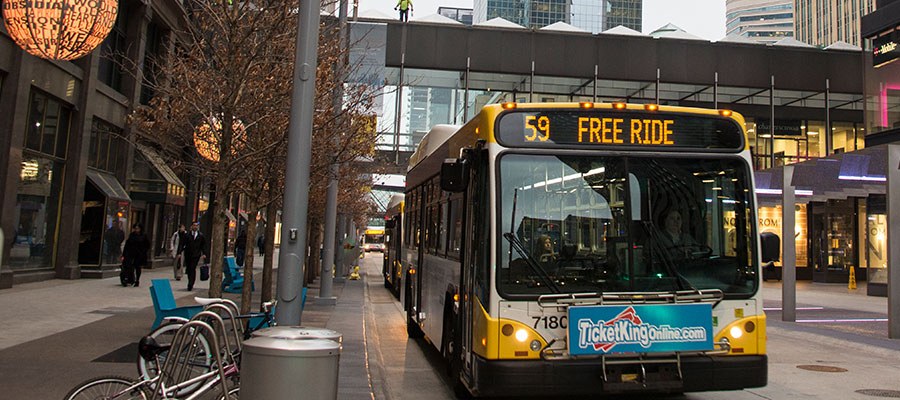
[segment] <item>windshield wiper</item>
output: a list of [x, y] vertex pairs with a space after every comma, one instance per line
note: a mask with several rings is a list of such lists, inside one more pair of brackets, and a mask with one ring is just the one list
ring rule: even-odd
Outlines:
[[532, 258], [524, 248], [518, 237], [509, 232], [503, 234], [503, 237], [509, 241], [512, 248], [516, 250], [529, 266], [540, 278], [546, 282], [548, 287], [555, 293], [561, 293], [561, 291], [547, 272], [541, 265]]
[[677, 287], [682, 290], [689, 289], [695, 291], [699, 290], [694, 286], [676, 270], [674, 263], [671, 259], [668, 250], [662, 247], [659, 237], [659, 233], [652, 221], [644, 221], [643, 226], [646, 231], [650, 234], [650, 241], [655, 251], [661, 255], [662, 260], [667, 272], [676, 279]]

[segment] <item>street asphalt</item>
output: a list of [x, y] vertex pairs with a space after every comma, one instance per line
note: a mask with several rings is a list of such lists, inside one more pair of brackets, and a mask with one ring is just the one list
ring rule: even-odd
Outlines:
[[[150, 279], [172, 277], [169, 267], [145, 271], [140, 288], [120, 287], [117, 278], [98, 280], [56, 280], [20, 285], [0, 292], [0, 318], [3, 322], [0, 337], [0, 399], [61, 399], [73, 386], [89, 378], [110, 374], [136, 377], [136, 341], [149, 332], [154, 313], [148, 290]], [[900, 356], [900, 341], [887, 339], [887, 301], [883, 298], [866, 296], [864, 284], [854, 291], [843, 285], [800, 282], [797, 292], [797, 322], [781, 322], [781, 282], [764, 282], [762, 290], [769, 328], [770, 379], [768, 387], [738, 392], [685, 395], [686, 399], [788, 399], [801, 398], [868, 399], [865, 389], [889, 394], [899, 389], [897, 360]], [[361, 263], [362, 280], [335, 282], [334, 291], [338, 304], [328, 305], [317, 301], [318, 283], [311, 285], [302, 318], [303, 326], [325, 327], [343, 333], [343, 347], [340, 360], [339, 399], [449, 399], [453, 397], [443, 363], [427, 341], [406, 339], [402, 308], [381, 285], [380, 270], [381, 254], [371, 253]], [[193, 304], [193, 296], [206, 296], [205, 281], [192, 292], [185, 291], [186, 281], [171, 281], [178, 305]], [[829, 374], [802, 369], [806, 365], [836, 366], [848, 372]], [[257, 297], [261, 282], [257, 275]]]

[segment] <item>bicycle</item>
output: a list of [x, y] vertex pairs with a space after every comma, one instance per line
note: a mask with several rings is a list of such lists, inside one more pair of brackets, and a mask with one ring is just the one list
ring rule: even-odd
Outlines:
[[[196, 387], [183, 400], [196, 400], [218, 385], [220, 386], [222, 395], [219, 400], [236, 400], [239, 393], [239, 387], [227, 388], [229, 379], [237, 384], [239, 375], [239, 366], [230, 350], [222, 319], [216, 313], [205, 311], [199, 314], [205, 314], [186, 323], [176, 332], [171, 345], [160, 345], [150, 336], [142, 338], [139, 347], [140, 358], [153, 361], [159, 374], [152, 378], [135, 381], [119, 376], [103, 376], [86, 381], [76, 386], [66, 395], [65, 400], [112, 399], [118, 400], [131, 399], [152, 400], [182, 398], [179, 394], [189, 387]], [[186, 363], [179, 363], [183, 358], [181, 352], [198, 337], [208, 334], [214, 349], [220, 349], [218, 337], [222, 336], [225, 340], [224, 345], [225, 362], [220, 351], [213, 352], [214, 368], [200, 375], [185, 379]], [[212, 320], [218, 329], [201, 320], [202, 317]], [[161, 355], [171, 353], [173, 355], [161, 361]]]
[[[237, 304], [230, 300], [218, 298], [205, 298], [195, 297], [195, 301], [208, 308], [221, 309], [225, 311], [229, 319], [233, 322], [239, 319], [249, 319], [247, 329], [242, 329], [244, 324], [238, 324], [234, 328], [236, 333], [240, 332], [244, 340], [248, 339], [255, 330], [276, 325], [274, 319], [274, 302], [266, 302], [262, 304], [262, 312], [239, 315]], [[186, 362], [192, 367], [192, 376], [196, 376], [204, 373], [210, 369], [210, 346], [203, 336], [199, 336], [197, 343], [193, 344], [196, 350]], [[148, 335], [158, 342], [163, 344], [172, 342], [170, 338], [189, 320], [178, 317], [171, 317], [165, 319], [163, 324]], [[138, 357], [137, 364], [138, 374], [144, 379], [151, 379], [157, 375], [158, 369], [153, 369], [154, 365], [143, 357]], [[183, 396], [190, 393], [200, 385], [198, 384], [186, 387], [178, 395]], [[159, 355], [164, 360], [167, 356], [167, 352]], [[240, 350], [240, 343], [236, 341], [235, 347]]]

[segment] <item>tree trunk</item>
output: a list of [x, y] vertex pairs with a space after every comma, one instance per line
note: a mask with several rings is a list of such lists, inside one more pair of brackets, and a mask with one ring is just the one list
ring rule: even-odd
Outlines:
[[264, 234], [264, 255], [263, 274], [261, 296], [261, 301], [270, 301], [274, 300], [274, 275], [273, 271], [274, 251], [274, 242], [276, 230], [277, 214], [277, 206], [274, 201], [270, 201], [266, 208], [266, 215], [267, 221]]
[[320, 222], [316, 220], [313, 224], [310, 224], [310, 233], [308, 243], [309, 253], [307, 257], [307, 278], [306, 283], [310, 284], [314, 282], [320, 271], [320, 244], [322, 237], [322, 227]]
[[[246, 240], [244, 262], [243, 272], [244, 276], [244, 284], [242, 289], [241, 306], [241, 313], [246, 314], [250, 312], [252, 300], [253, 274], [255, 238], [256, 238], [256, 217], [257, 200], [251, 196], [248, 196], [247, 206], [248, 216], [247, 226], [245, 234]], [[250, 238], [254, 238], [253, 242]]]
[[216, 189], [217, 191], [215, 201], [210, 204], [209, 212], [212, 218], [212, 226], [210, 238], [210, 250], [209, 254], [211, 259], [207, 260], [210, 265], [209, 290], [209, 297], [214, 298], [222, 298], [223, 265], [225, 253], [225, 245], [224, 234], [227, 224], [223, 211], [228, 198], [228, 193], [225, 192], [227, 186], [227, 182], [222, 182], [223, 178], [220, 177], [216, 179]]

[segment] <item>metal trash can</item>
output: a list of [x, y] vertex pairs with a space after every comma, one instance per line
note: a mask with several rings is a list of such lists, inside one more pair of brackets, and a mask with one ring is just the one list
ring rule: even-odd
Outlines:
[[249, 339], [243, 343], [240, 370], [241, 378], [240, 399], [247, 400], [274, 399], [337, 400], [339, 364], [341, 344], [333, 340], [317, 339], [292, 340], [283, 338], [258, 336]]
[[342, 343], [342, 334], [338, 332], [329, 329], [298, 326], [277, 326], [258, 330], [251, 332], [251, 337], [265, 337], [295, 340], [302, 340], [319, 339], [332, 340], [338, 343]]

